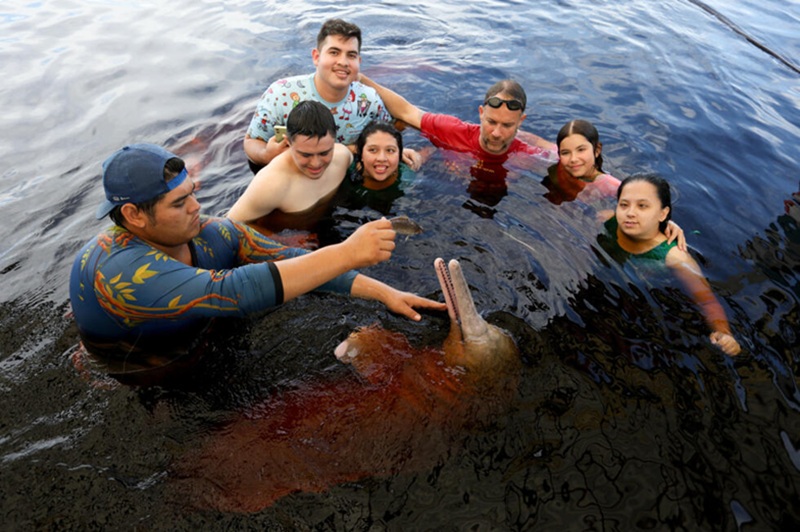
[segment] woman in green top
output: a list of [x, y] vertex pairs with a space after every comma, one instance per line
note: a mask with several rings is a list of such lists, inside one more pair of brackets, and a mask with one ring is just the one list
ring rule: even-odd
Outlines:
[[601, 245], [620, 263], [628, 260], [640, 263], [666, 264], [682, 283], [701, 310], [711, 330], [710, 340], [728, 355], [737, 355], [742, 349], [731, 333], [724, 310], [714, 295], [698, 264], [687, 252], [680, 249], [674, 243], [669, 244], [664, 233], [671, 216], [671, 198], [669, 184], [661, 177], [649, 175], [636, 175], [624, 179], [618, 188], [616, 210], [605, 224], [606, 233], [599, 238]]
[[[347, 198], [346, 202], [350, 208], [368, 206], [384, 214], [388, 214], [392, 202], [403, 195], [404, 191], [416, 176], [413, 169], [401, 161], [403, 150], [403, 141], [401, 133], [390, 123], [381, 121], [373, 121], [364, 128], [357, 140], [355, 159], [349, 170], [349, 178], [341, 185]], [[418, 166], [430, 155], [426, 150], [419, 150]]]

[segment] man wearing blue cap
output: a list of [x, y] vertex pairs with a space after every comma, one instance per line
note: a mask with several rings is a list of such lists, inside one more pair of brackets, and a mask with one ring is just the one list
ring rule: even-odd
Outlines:
[[395, 232], [385, 218], [362, 225], [346, 241], [311, 252], [282, 245], [229, 219], [201, 216], [192, 181], [181, 158], [153, 144], [131, 144], [114, 153], [103, 163], [103, 181], [106, 199], [96, 212], [98, 219], [109, 215], [115, 224], [87, 243], [77, 255], [71, 272], [70, 295], [74, 315], [86, 350], [105, 357], [116, 356], [137, 365], [136, 353], [186, 348], [186, 339], [196, 337], [214, 317], [245, 316], [273, 307], [309, 291], [319, 289], [380, 301], [390, 310], [419, 321], [420, 317], [413, 307], [441, 310], [444, 304], [401, 291], [352, 270], [388, 260], [395, 246]]

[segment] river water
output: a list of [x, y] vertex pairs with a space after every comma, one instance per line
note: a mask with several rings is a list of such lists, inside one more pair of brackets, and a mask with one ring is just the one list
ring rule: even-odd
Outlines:
[[[386, 3], [207, 1], [9, 1], [0, 6], [0, 161], [0, 280], [0, 521], [5, 529], [113, 529], [535, 530], [789, 530], [800, 525], [800, 392], [800, 285], [800, 130], [800, 3], [673, 0], [666, 2], [574, 0]], [[79, 340], [68, 313], [67, 281], [74, 253], [105, 224], [92, 216], [101, 197], [100, 162], [115, 149], [133, 141], [157, 142], [180, 152], [195, 169], [205, 213], [223, 213], [251, 179], [240, 143], [256, 101], [271, 80], [312, 70], [310, 54], [320, 23], [334, 15], [358, 23], [364, 31], [363, 71], [423, 108], [476, 121], [480, 98], [491, 83], [506, 76], [518, 79], [530, 95], [525, 129], [552, 139], [569, 118], [588, 118], [600, 129], [607, 169], [618, 177], [652, 171], [669, 179], [674, 189], [674, 213], [745, 350], [738, 359], [725, 358], [709, 344], [700, 313], [675, 287], [654, 285], [605, 264], [596, 252], [597, 225], [578, 204], [550, 205], [537, 173], [510, 169], [505, 186], [487, 193], [469, 180], [469, 163], [435, 153], [410, 191], [392, 205], [392, 213], [408, 214], [425, 228], [423, 234], [400, 241], [393, 260], [365, 272], [399, 287], [439, 297], [432, 262], [436, 256], [461, 260], [479, 309], [517, 338], [524, 364], [516, 397], [496, 422], [466, 431], [422, 468], [403, 468], [331, 487], [320, 493], [296, 493], [253, 515], [198, 509], [170, 490], [170, 470], [219, 423], [274, 393], [338, 375], [332, 350], [353, 328], [377, 321], [417, 342], [433, 341], [448, 327], [444, 317], [426, 314], [421, 325], [402, 320], [369, 303], [312, 294], [236, 328], [184, 388], [128, 388], [79, 372], [70, 360]], [[377, 212], [337, 210], [332, 231], [342, 236]], [[407, 130], [406, 144], [423, 147], [427, 141]]]

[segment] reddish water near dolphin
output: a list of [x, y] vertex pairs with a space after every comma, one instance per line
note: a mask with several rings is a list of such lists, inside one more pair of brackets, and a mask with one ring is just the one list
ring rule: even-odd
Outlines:
[[[797, 165], [800, 156], [798, 6], [781, 2], [585, 2], [407, 2], [400, 5], [251, 2], [11, 2], [0, 7], [0, 70], [2, 78], [0, 202], [4, 221], [0, 228], [0, 516], [6, 529], [186, 529], [211, 528], [300, 530], [531, 529], [775, 530], [796, 528], [800, 519], [800, 397], [798, 393], [800, 244]], [[539, 173], [509, 168], [507, 178], [486, 183], [469, 178], [472, 161], [439, 153], [427, 163], [413, 188], [392, 203], [389, 215], [408, 215], [425, 230], [399, 242], [394, 259], [366, 272], [395, 285], [440, 298], [432, 263], [435, 256], [460, 259], [479, 309], [516, 336], [524, 363], [515, 394], [495, 423], [464, 431], [426, 457], [318, 492], [290, 494], [253, 515], [207, 509], [168, 496], [173, 466], [237, 417], [274, 396], [345, 377], [332, 351], [354, 328], [376, 322], [405, 336], [415, 348], [440, 344], [449, 325], [444, 315], [426, 315], [420, 325], [392, 316], [377, 305], [325, 295], [304, 297], [248, 323], [231, 324], [181, 386], [138, 389], [85, 380], [69, 361], [78, 341], [68, 310], [66, 282], [74, 253], [105, 224], [92, 218], [100, 196], [100, 162], [128, 141], [163, 143], [185, 156], [201, 185], [198, 196], [208, 214], [223, 212], [251, 179], [239, 142], [259, 95], [271, 80], [311, 70], [310, 51], [320, 23], [331, 15], [354, 20], [364, 29], [363, 70], [424, 108], [476, 120], [481, 97], [491, 81], [513, 75], [527, 88], [529, 101], [524, 129], [551, 138], [571, 117], [590, 119], [601, 132], [607, 169], [619, 178], [642, 170], [660, 173], [675, 185], [675, 214], [746, 351], [737, 361], [722, 357], [708, 342], [704, 323], [691, 302], [671, 283], [641, 278], [605, 262], [596, 250], [597, 227], [584, 205], [548, 203]], [[337, 209], [318, 236], [323, 243], [341, 238], [379, 212], [366, 208]], [[416, 133], [405, 132], [407, 145], [426, 145]]]

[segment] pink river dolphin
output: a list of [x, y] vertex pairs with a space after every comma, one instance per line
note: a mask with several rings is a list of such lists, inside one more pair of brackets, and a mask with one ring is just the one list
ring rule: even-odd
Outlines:
[[325, 381], [318, 379], [275, 394], [208, 436], [207, 441], [186, 453], [172, 471], [171, 484], [182, 499], [192, 506], [237, 512], [257, 512], [290, 494], [322, 492], [338, 484], [432, 467], [468, 430], [501, 414], [515, 396], [520, 366], [518, 347], [508, 333], [486, 322], [477, 311], [458, 261], [437, 259], [434, 264], [447, 304], [452, 327], [443, 347], [413, 347], [404, 335], [372, 325], [355, 331], [334, 350], [337, 358], [353, 368], [347, 376]]

